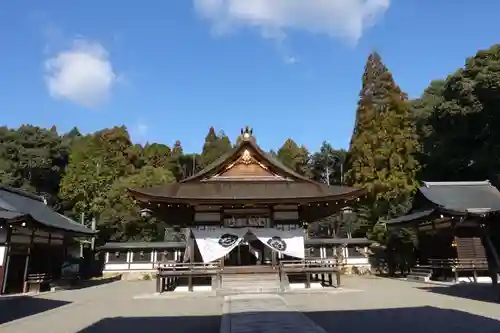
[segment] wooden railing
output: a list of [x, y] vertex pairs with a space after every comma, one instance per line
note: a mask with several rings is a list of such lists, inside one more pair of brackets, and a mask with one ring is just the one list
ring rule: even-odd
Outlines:
[[474, 259], [429, 259], [429, 265], [431, 268], [444, 269], [448, 268], [454, 271], [467, 271], [488, 270], [488, 263], [486, 259], [472, 258]]
[[160, 262], [155, 265], [157, 269], [156, 284], [156, 291], [159, 293], [172, 286], [173, 287], [177, 282], [178, 278], [183, 277], [187, 277], [188, 281], [188, 291], [193, 291], [193, 277], [210, 277], [217, 276], [216, 280], [219, 286], [221, 283], [221, 271], [220, 266], [216, 263], [211, 263], [207, 264], [203, 263], [189, 263], [167, 262]]
[[52, 281], [51, 276], [47, 273], [28, 273], [26, 281], [24, 287], [24, 292], [38, 292], [42, 291], [43, 287], [47, 285]]
[[282, 282], [288, 279], [288, 275], [306, 275], [305, 287], [310, 289], [311, 279], [311, 275], [315, 274], [320, 277], [322, 284], [328, 279], [329, 285], [333, 285], [333, 277], [335, 274], [336, 280], [336, 287], [340, 286], [340, 281], [341, 269], [337, 259], [333, 258], [329, 259], [323, 258], [309, 258], [301, 260], [282, 260], [279, 264], [279, 269], [280, 279]]
[[[187, 277], [188, 281], [188, 290], [193, 291], [193, 277], [215, 277], [214, 283], [216, 287], [222, 287], [222, 274], [229, 273], [234, 273], [234, 269], [227, 269], [227, 272], [217, 263], [181, 263], [173, 261], [157, 262], [154, 266], [157, 268], [156, 285], [157, 292], [161, 292], [176, 283], [179, 277]], [[330, 285], [333, 285], [333, 276], [336, 275], [336, 286], [340, 285], [341, 266], [335, 258], [328, 259], [324, 258], [310, 258], [301, 260], [284, 260], [280, 261], [275, 270], [279, 275], [281, 281], [286, 281], [289, 275], [306, 275], [306, 288], [310, 288], [311, 274], [315, 274], [321, 277], [322, 283], [327, 279]], [[257, 272], [259, 266], [255, 266]], [[246, 271], [250, 268], [245, 267]]]

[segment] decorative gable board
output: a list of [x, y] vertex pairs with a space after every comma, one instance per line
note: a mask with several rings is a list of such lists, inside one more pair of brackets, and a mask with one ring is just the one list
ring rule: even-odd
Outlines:
[[252, 153], [249, 149], [244, 149], [241, 153], [239, 157], [232, 163], [226, 166], [226, 168], [221, 172], [211, 177], [209, 180], [246, 180], [244, 179], [253, 180], [284, 180], [282, 176], [274, 174], [271, 170], [269, 170], [265, 164], [258, 160], [256, 155]]

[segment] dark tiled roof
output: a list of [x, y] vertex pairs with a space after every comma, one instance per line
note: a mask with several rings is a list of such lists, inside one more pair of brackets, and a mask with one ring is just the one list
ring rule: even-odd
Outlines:
[[99, 251], [108, 250], [114, 250], [135, 249], [160, 249], [177, 248], [181, 249], [186, 247], [186, 244], [183, 242], [109, 242], [98, 248]]
[[23, 216], [23, 214], [14, 211], [0, 210], [0, 219], [10, 220], [19, 218]]
[[44, 202], [43, 198], [34, 195], [20, 190], [7, 187], [0, 186], [0, 219], [10, 220], [15, 218], [28, 217], [47, 227], [72, 232], [84, 234], [94, 234], [95, 232], [88, 228], [54, 211], [48, 206]]
[[439, 208], [452, 212], [461, 213], [482, 213], [487, 212], [500, 211], [500, 193], [497, 188], [492, 185], [489, 181], [478, 181], [474, 182], [424, 182], [424, 186], [420, 187], [420, 191], [424, 197]]
[[429, 209], [431, 210], [427, 210], [419, 211], [392, 219], [385, 222], [386, 223], [390, 225], [393, 224], [401, 224], [409, 222], [419, 221], [427, 218], [437, 210], [435, 209]]
[[413, 212], [410, 214], [393, 219], [385, 222], [390, 226], [399, 226], [408, 223], [416, 223], [427, 220], [434, 214], [457, 215], [464, 215], [466, 214], [479, 215], [487, 213], [500, 211], [500, 192], [488, 181], [472, 181], [470, 182], [424, 182], [424, 186], [419, 189], [419, 194], [427, 200], [433, 208]]
[[[130, 193], [140, 201], [154, 200], [168, 202], [190, 203], [194, 201], [210, 203], [217, 203], [230, 200], [234, 202], [240, 201], [269, 202], [295, 202], [299, 201], [305, 203], [321, 201], [349, 200], [361, 196], [365, 191], [361, 189], [339, 186], [330, 186], [312, 180], [296, 172], [285, 166], [273, 156], [263, 151], [255, 142], [254, 137], [242, 139], [235, 148], [196, 174], [177, 183], [146, 189], [130, 189]], [[240, 157], [242, 152], [247, 148], [253, 152], [253, 156], [273, 172], [282, 177], [271, 180], [264, 180], [246, 176], [246, 180], [238, 179], [208, 179], [222, 171]]]
[[330, 186], [325, 184], [317, 183], [278, 181], [269, 182], [261, 181], [246, 182], [234, 181], [219, 181], [217, 182], [185, 183], [176, 183], [148, 189], [139, 189], [131, 190], [132, 194], [144, 195], [154, 199], [169, 198], [176, 198], [179, 202], [193, 200], [203, 200], [207, 201], [228, 200], [286, 200], [288, 199], [292, 201], [296, 199], [313, 202], [327, 198], [331, 200], [356, 198], [365, 192], [361, 189], [357, 189], [348, 187]]

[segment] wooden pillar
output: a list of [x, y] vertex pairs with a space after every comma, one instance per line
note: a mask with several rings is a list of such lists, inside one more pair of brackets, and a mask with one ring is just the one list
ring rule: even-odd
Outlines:
[[30, 244], [28, 249], [25, 261], [25, 266], [23, 276], [23, 293], [27, 293], [28, 291], [28, 283], [27, 279], [28, 275], [29, 265], [32, 249], [34, 242], [34, 229], [31, 234], [30, 240]]
[[216, 288], [222, 288], [222, 275], [220, 270], [217, 270], [216, 275]]
[[192, 274], [189, 274], [188, 277], [188, 291], [191, 292], [193, 291], [193, 278]]
[[194, 239], [192, 234], [189, 230], [188, 246], [189, 256], [189, 262], [192, 263], [194, 262]]
[[156, 278], [156, 293], [160, 293], [162, 292], [161, 287], [161, 279], [162, 279], [160, 275], [160, 270], [159, 270], [157, 275]]

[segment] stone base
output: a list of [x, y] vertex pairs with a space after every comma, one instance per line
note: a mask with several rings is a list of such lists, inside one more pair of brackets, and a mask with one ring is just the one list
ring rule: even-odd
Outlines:
[[345, 265], [342, 270], [344, 274], [349, 275], [371, 275], [373, 274], [371, 265]]
[[141, 271], [135, 272], [125, 272], [121, 273], [121, 280], [130, 281], [135, 281], [142, 280], [140, 281], [148, 280], [152, 280], [155, 278], [154, 273], [148, 272], [139, 272]]

